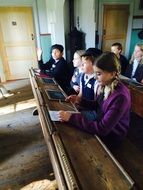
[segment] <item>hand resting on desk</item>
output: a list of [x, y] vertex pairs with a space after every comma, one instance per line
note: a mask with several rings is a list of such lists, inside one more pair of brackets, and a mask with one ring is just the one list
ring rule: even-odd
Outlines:
[[71, 112], [61, 110], [61, 111], [58, 112], [59, 120], [60, 121], [62, 122], [67, 121], [65, 122], [69, 121], [70, 118], [72, 114]]
[[68, 96], [65, 100], [68, 102], [71, 102], [75, 104], [79, 104], [81, 99], [81, 97], [77, 95], [72, 95]]

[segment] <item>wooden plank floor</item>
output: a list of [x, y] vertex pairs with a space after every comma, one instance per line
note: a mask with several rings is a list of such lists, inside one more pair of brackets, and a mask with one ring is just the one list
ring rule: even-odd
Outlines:
[[[17, 111], [13, 110], [14, 112], [2, 115], [0, 115], [0, 190], [18, 190], [22, 187], [34, 181], [39, 180], [48, 179], [52, 179], [55, 177], [51, 176], [53, 172], [52, 166], [49, 157], [47, 147], [44, 140], [41, 128], [38, 117], [32, 115], [33, 107], [25, 109], [26, 108], [22, 109], [24, 102], [21, 108], [21, 110]], [[17, 87], [15, 82], [13, 82], [16, 87], [14, 90], [16, 94], [5, 99], [0, 99], [0, 110], [4, 106], [10, 106], [24, 100], [29, 101], [28, 104], [30, 104], [30, 98], [33, 104], [33, 95], [30, 86], [30, 82], [25, 88], [22, 82], [22, 89], [19, 83]], [[9, 85], [10, 89], [11, 91], [13, 87]]]

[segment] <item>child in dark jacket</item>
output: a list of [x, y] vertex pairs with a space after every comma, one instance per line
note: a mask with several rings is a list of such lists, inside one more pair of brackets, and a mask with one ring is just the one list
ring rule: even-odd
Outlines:
[[125, 73], [129, 63], [127, 59], [123, 54], [122, 56], [122, 44], [117, 42], [115, 43], [113, 43], [111, 47], [111, 52], [115, 53], [118, 58], [120, 62], [121, 68], [121, 74], [124, 75], [125, 75]]
[[[41, 58], [42, 51], [38, 55], [38, 59], [39, 67], [41, 71], [41, 73], [43, 73], [49, 76], [54, 78], [64, 91], [67, 92], [70, 84], [70, 73], [67, 61], [63, 58], [63, 46], [58, 44], [56, 44], [51, 47], [51, 58], [47, 63], [43, 63], [43, 60]], [[40, 50], [38, 51], [40, 52]]]
[[129, 78], [130, 78], [136, 82], [136, 81], [143, 84], [143, 44], [136, 44], [134, 50], [134, 51], [131, 58], [130, 63], [127, 68], [125, 75], [126, 76]]
[[[119, 79], [118, 75], [120, 71], [120, 65], [119, 61], [117, 57], [114, 53], [110, 52], [105, 52], [100, 57], [95, 60], [95, 70], [97, 78], [97, 83], [95, 93], [95, 97], [94, 101], [91, 101], [78, 97], [77, 96], [76, 103], [85, 106], [90, 110], [93, 110], [97, 114], [94, 119], [90, 120], [80, 113], [72, 113], [65, 111], [59, 111], [59, 118], [61, 122], [67, 122], [72, 125], [72, 126], [88, 132], [94, 135], [98, 135], [104, 142], [109, 148], [113, 149], [119, 146], [125, 136], [126, 136], [129, 126], [130, 111], [131, 103], [130, 94], [127, 88]], [[70, 100], [69, 96], [66, 100]]]

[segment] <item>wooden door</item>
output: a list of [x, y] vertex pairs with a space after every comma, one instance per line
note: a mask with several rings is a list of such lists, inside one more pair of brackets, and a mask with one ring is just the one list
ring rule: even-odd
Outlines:
[[123, 51], [125, 48], [126, 40], [128, 24], [129, 10], [129, 6], [127, 5], [104, 5], [103, 25], [103, 31], [102, 46], [102, 50], [105, 51], [110, 51], [110, 48], [113, 43], [118, 42], [122, 44], [123, 48]]
[[5, 77], [7, 81], [8, 80], [26, 78], [28, 77], [28, 72], [30, 67], [36, 67], [37, 65], [36, 56], [36, 52], [34, 35], [34, 31], [32, 15], [32, 9], [29, 7], [1, 7], [0, 10], [0, 51], [2, 59]]

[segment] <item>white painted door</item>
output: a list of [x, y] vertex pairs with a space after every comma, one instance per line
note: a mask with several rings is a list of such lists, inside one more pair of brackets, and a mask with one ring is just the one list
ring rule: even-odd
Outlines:
[[34, 31], [32, 15], [32, 9], [29, 7], [1, 7], [0, 10], [0, 51], [2, 59], [4, 71], [5, 76], [6, 80], [20, 79], [29, 77], [28, 76], [28, 72], [30, 67], [37, 67], [36, 50], [35, 46]]

